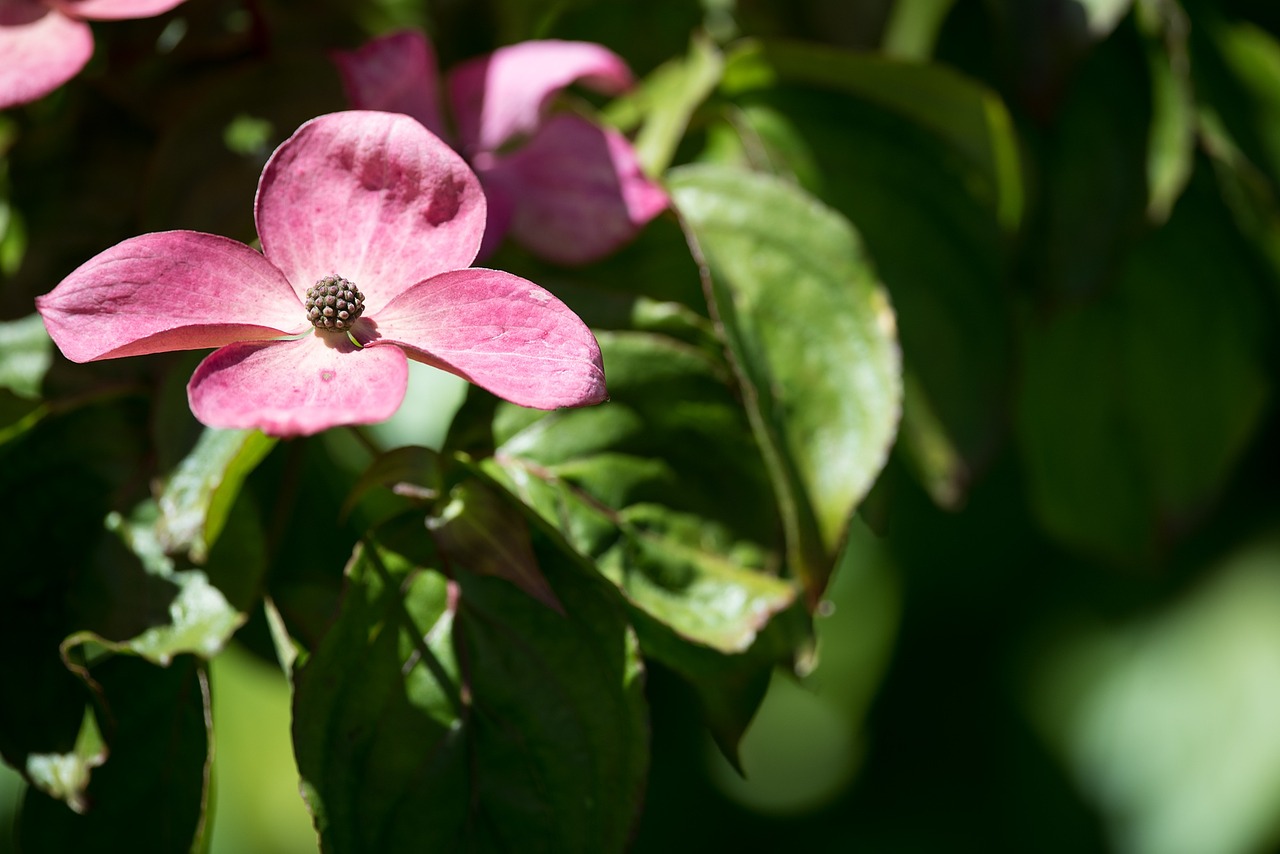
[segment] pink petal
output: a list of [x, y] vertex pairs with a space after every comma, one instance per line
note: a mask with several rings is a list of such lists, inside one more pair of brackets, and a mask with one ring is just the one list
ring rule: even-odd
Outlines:
[[301, 298], [317, 280], [334, 273], [356, 283], [366, 297], [366, 315], [371, 315], [406, 288], [442, 272], [469, 266], [479, 249], [486, 217], [484, 196], [477, 178], [460, 156], [414, 119], [398, 114], [356, 111], [325, 115], [307, 122], [275, 151], [263, 171], [258, 190], [255, 215], [265, 256], [283, 272]]
[[331, 56], [339, 71], [349, 103], [356, 109], [404, 113], [416, 119], [438, 135], [444, 136], [444, 125], [440, 113], [436, 57], [433, 47], [420, 31], [406, 30], [379, 37], [352, 51], [333, 51]]
[[114, 20], [153, 17], [168, 11], [181, 4], [185, 0], [47, 0], [48, 3], [75, 17], [99, 20]]
[[538, 409], [587, 405], [603, 401], [607, 396], [599, 347], [589, 328], [555, 296], [531, 282], [508, 273], [483, 269], [452, 271], [423, 282], [400, 295], [375, 318], [379, 337], [365, 349], [393, 343], [406, 349], [410, 358], [450, 371], [511, 402]]
[[93, 38], [89, 27], [80, 21], [75, 21], [35, 0], [12, 0], [0, 3], [0, 109], [36, 100], [51, 92], [76, 75], [93, 55]]
[[495, 184], [499, 196], [517, 200], [510, 231], [516, 240], [538, 256], [563, 264], [584, 264], [606, 256], [635, 237], [641, 228], [669, 205], [667, 194], [644, 174], [627, 139], [613, 129], [602, 128], [574, 114], [559, 114], [549, 119], [528, 144], [508, 156], [493, 160], [493, 168], [480, 170], [486, 188]]
[[81, 265], [50, 292], [35, 301], [52, 338], [69, 360], [79, 362], [175, 350], [196, 349], [299, 332], [308, 327], [303, 307], [279, 272], [250, 247], [222, 237], [183, 230], [140, 235], [113, 246]]
[[548, 40], [524, 42], [506, 47], [456, 66], [448, 75], [448, 91], [463, 148], [469, 154], [496, 150], [514, 136], [530, 134], [537, 127], [545, 104], [566, 86], [577, 83], [606, 94], [616, 94], [632, 85], [633, 77], [622, 59], [604, 47], [594, 43]]
[[187, 387], [190, 406], [197, 419], [208, 426], [220, 428], [256, 428], [275, 436], [310, 435], [333, 426], [374, 423], [389, 418], [401, 404], [407, 387], [408, 367], [404, 353], [392, 347], [358, 350], [343, 335], [317, 331], [300, 339], [232, 344], [215, 351], [198, 366]]

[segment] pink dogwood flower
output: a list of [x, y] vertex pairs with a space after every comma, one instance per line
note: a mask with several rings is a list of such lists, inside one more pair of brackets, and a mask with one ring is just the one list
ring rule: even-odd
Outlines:
[[273, 153], [263, 170], [254, 204], [261, 252], [225, 237], [184, 230], [146, 234], [122, 242], [84, 263], [36, 303], [49, 332], [63, 353], [75, 363], [166, 351], [219, 347], [198, 365], [187, 387], [192, 412], [211, 427], [256, 428], [277, 436], [307, 435], [338, 425], [374, 423], [392, 416], [405, 396], [410, 358], [456, 374], [516, 404], [542, 409], [598, 403], [606, 397], [600, 349], [590, 330], [569, 308], [539, 285], [505, 272], [470, 267], [482, 241], [487, 206], [478, 179], [457, 154], [419, 123], [401, 114], [357, 111], [325, 115], [305, 123]]
[[[550, 110], [556, 95], [573, 83], [607, 94], [617, 94], [634, 84], [631, 72], [620, 57], [598, 44], [552, 40], [518, 43], [463, 63], [450, 70], [443, 84], [457, 132], [456, 145], [476, 169], [489, 198], [489, 224], [482, 256], [495, 247], [506, 232], [538, 256], [563, 264], [584, 264], [604, 257], [631, 240], [643, 226], [669, 205], [666, 193], [644, 175], [630, 142], [614, 129], [603, 127], [575, 113]], [[410, 114], [442, 137], [446, 135], [434, 49], [419, 31], [402, 31], [378, 38], [353, 51], [333, 54], [352, 106]]]
[[74, 77], [91, 58], [94, 48], [93, 36], [86, 20], [113, 20], [152, 17], [171, 10], [185, 0], [0, 0], [0, 109], [32, 101], [44, 96]]

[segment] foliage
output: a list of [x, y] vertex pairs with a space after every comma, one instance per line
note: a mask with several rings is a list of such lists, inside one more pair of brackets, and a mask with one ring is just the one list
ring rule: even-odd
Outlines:
[[[231, 661], [255, 659], [290, 689], [291, 752], [316, 843], [322, 851], [757, 849], [1259, 851], [1280, 840], [1280, 749], [1274, 717], [1280, 612], [1275, 389], [1280, 323], [1280, 14], [1249, 0], [748, 1], [190, 0], [155, 17], [92, 22], [95, 53], [82, 73], [47, 96], [0, 112], [0, 461], [8, 546], [0, 571], [0, 759], [23, 778], [13, 841], [19, 850], [222, 850], [218, 789], [258, 783], [218, 777], [219, 696], [238, 696]], [[254, 243], [253, 189], [272, 151], [307, 119], [349, 108], [333, 55], [405, 26], [427, 32], [443, 69], [532, 38], [603, 43], [637, 73], [630, 90], [559, 89], [545, 107], [621, 139], [670, 206], [610, 255], [584, 263], [537, 240], [505, 242], [481, 263], [546, 287], [589, 325], [600, 345], [609, 400], [596, 406], [535, 411], [440, 378], [416, 386], [388, 424], [289, 438], [203, 427], [189, 412], [186, 384], [200, 354], [174, 353], [74, 364], [57, 352], [34, 303], [99, 251], [144, 232], [189, 229]]]

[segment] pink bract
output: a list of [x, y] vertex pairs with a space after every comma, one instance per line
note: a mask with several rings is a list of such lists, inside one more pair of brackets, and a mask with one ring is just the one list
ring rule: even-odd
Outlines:
[[93, 37], [85, 20], [111, 20], [151, 17], [173, 9], [185, 0], [3, 0], [0, 4], [0, 109], [35, 100], [51, 92], [76, 75], [93, 54]]
[[[415, 120], [393, 113], [355, 111], [321, 116], [305, 124], [271, 156], [260, 179], [254, 212], [263, 252], [226, 238], [186, 230], [148, 234], [124, 241], [87, 261], [36, 302], [47, 328], [64, 355], [77, 362], [174, 350], [219, 347], [197, 367], [187, 391], [195, 417], [211, 427], [257, 428], [276, 436], [308, 435], [337, 425], [373, 423], [391, 416], [405, 397], [409, 358], [449, 371], [517, 404], [542, 409], [598, 403], [606, 397], [600, 350], [592, 333], [566, 305], [538, 285], [505, 272], [469, 267], [482, 241], [487, 206], [477, 178], [460, 156]], [[351, 281], [365, 294], [365, 311], [347, 333], [313, 329], [302, 305], [307, 289], [331, 274]]]
[[403, 112], [440, 133], [444, 127], [439, 94], [443, 87], [457, 131], [456, 147], [468, 157], [489, 194], [489, 224], [482, 256], [495, 247], [508, 228], [517, 241], [540, 256], [563, 264], [582, 264], [603, 258], [634, 238], [641, 228], [668, 206], [667, 194], [643, 173], [630, 143], [619, 133], [575, 114], [551, 110], [557, 94], [574, 83], [607, 94], [617, 94], [633, 84], [632, 74], [620, 57], [598, 44], [566, 41], [531, 41], [505, 47], [455, 66], [441, 85], [431, 45], [419, 31], [403, 31], [376, 38], [355, 51], [334, 54], [349, 99], [355, 107]]

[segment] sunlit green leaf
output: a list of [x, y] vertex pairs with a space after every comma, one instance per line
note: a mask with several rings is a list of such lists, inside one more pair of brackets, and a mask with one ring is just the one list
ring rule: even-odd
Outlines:
[[0, 322], [0, 389], [9, 390], [21, 397], [38, 399], [42, 380], [53, 360], [53, 344], [39, 315], [33, 314], [19, 320]]
[[947, 141], [887, 110], [847, 95], [800, 86], [742, 94], [725, 120], [735, 139], [724, 140], [721, 155], [760, 171], [791, 178], [848, 217], [857, 228], [893, 301], [908, 383], [904, 399], [901, 450], [937, 503], [952, 508], [962, 504], [972, 479], [988, 465], [1004, 432], [1011, 377], [1013, 341], [1009, 329], [1005, 277], [1011, 262], [1010, 247], [992, 211], [975, 196], [965, 168]]
[[660, 175], [669, 166], [694, 112], [718, 86], [724, 60], [718, 49], [705, 37], [695, 36], [686, 57], [672, 60], [657, 69], [643, 81], [637, 91], [612, 105], [607, 115], [615, 122], [626, 127], [642, 122], [635, 141], [636, 154], [644, 170], [651, 175]]
[[222, 430], [206, 428], [196, 446], [171, 475], [158, 499], [160, 515], [156, 529], [165, 552], [187, 551], [195, 563], [205, 563], [211, 545], [216, 542], [245, 478], [275, 445], [276, 440], [254, 430]]
[[[698, 692], [715, 738], [730, 758], [762, 695], [772, 668], [793, 658], [793, 643], [806, 636], [795, 584], [777, 578], [780, 527], [767, 475], [744, 414], [730, 391], [727, 369], [719, 359], [677, 340], [646, 333], [602, 333], [600, 337], [612, 399], [603, 406], [546, 414], [504, 404], [484, 416], [491, 448], [468, 448], [478, 455], [491, 456], [480, 467], [558, 529], [581, 554], [595, 561], [626, 595], [644, 652], [686, 678]], [[476, 416], [464, 409], [463, 424]]]
[[1147, 2], [1138, 2], [1138, 19], [1146, 39], [1146, 50], [1152, 83], [1152, 115], [1148, 160], [1148, 216], [1157, 223], [1166, 220], [1191, 175], [1195, 143], [1195, 106], [1190, 69], [1187, 35], [1188, 23], [1185, 13], [1174, 3]]
[[[751, 422], [766, 458], [786, 528], [788, 565], [804, 584], [812, 600], [821, 593], [849, 517], [879, 472], [895, 435], [901, 403], [901, 383], [894, 314], [856, 232], [844, 218], [792, 186], [765, 176], [717, 166], [683, 167], [670, 177], [673, 196], [707, 265], [716, 310], [745, 390]], [[816, 337], [826, 342], [820, 349], [809, 345]]]

